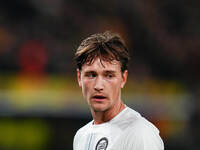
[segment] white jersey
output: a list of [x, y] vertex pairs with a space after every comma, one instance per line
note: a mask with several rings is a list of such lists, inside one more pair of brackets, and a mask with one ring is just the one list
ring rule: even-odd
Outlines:
[[78, 130], [74, 138], [73, 149], [76, 150], [164, 150], [164, 145], [162, 140], [160, 136], [159, 135], [159, 131], [153, 124], [148, 121], [137, 112], [132, 109], [128, 107], [127, 107], [123, 110], [116, 116], [111, 120], [107, 122], [101, 124], [95, 125], [93, 123], [94, 121], [89, 122], [88, 124]]

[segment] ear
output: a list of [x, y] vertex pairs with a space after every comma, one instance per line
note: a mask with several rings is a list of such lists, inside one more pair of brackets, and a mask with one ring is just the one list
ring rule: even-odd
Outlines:
[[122, 89], [125, 85], [127, 80], [128, 74], [128, 70], [125, 70], [122, 75], [122, 78], [121, 87]]
[[81, 72], [78, 68], [77, 70], [77, 80], [80, 88], [81, 86], [82, 88], [81, 79]]

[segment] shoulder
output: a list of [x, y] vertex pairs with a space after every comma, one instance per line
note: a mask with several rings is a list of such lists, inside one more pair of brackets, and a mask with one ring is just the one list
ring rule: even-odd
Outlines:
[[110, 124], [118, 128], [123, 131], [131, 126], [137, 122], [137, 120], [141, 118], [141, 115], [137, 112], [129, 107], [126, 107], [123, 111], [118, 114], [114, 119], [112, 119], [110, 123], [112, 123]]
[[143, 118], [141, 118], [136, 121], [134, 125], [132, 125], [128, 130], [124, 132], [124, 136], [125, 136], [127, 142], [129, 143], [128, 146], [133, 147], [134, 145], [135, 149], [142, 150], [162, 150], [164, 149], [164, 145], [162, 140], [159, 134], [159, 130], [150, 122], [147, 120]]
[[84, 126], [79, 129], [78, 130], [75, 135], [74, 138], [74, 144], [78, 142], [76, 141], [79, 141], [79, 138], [85, 134], [87, 133], [87, 132], [90, 128], [92, 124], [92, 121], [91, 121]]
[[92, 121], [91, 121], [79, 129], [77, 131], [75, 135], [76, 136], [84, 134], [87, 130], [89, 130], [92, 124]]
[[156, 132], [154, 133], [159, 134], [159, 131], [156, 126], [149, 121], [138, 113], [138, 112], [128, 107], [127, 111], [126, 116], [123, 117], [125, 120], [129, 122], [129, 125], [128, 130], [137, 130], [133, 132], [135, 133], [138, 132], [142, 133], [142, 132], [146, 133], [147, 131]]
[[[135, 121], [132, 121], [129, 125], [124, 131], [120, 139], [119, 140], [120, 145], [120, 149], [125, 150], [123, 149], [127, 150], [131, 149], [132, 150], [164, 150], [164, 145], [162, 140], [159, 134], [159, 131], [153, 124], [143, 117], [138, 113], [131, 109], [130, 109], [129, 113], [130, 117], [129, 118]], [[134, 117], [131, 117], [132, 116]]]

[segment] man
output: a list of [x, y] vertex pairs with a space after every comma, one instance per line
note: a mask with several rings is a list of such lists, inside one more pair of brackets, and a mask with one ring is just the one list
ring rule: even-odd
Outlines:
[[74, 150], [163, 150], [164, 148], [163, 142], [159, 135], [158, 129], [151, 123], [144, 118], [137, 112], [125, 105], [121, 99], [121, 90], [124, 86], [126, 82], [128, 74], [127, 66], [129, 58], [128, 51], [120, 36], [110, 32], [104, 32], [106, 33], [95, 34], [82, 41], [75, 55], [75, 59], [77, 64], [77, 73], [78, 83], [82, 90], [83, 96], [89, 104], [93, 120], [77, 131], [76, 135], [75, 135], [73, 144]]

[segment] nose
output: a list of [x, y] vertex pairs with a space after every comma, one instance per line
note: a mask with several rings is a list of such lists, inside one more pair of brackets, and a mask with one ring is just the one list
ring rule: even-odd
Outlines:
[[96, 78], [95, 82], [94, 89], [99, 92], [103, 90], [103, 79], [102, 81], [101, 77], [97, 77], [99, 78]]

